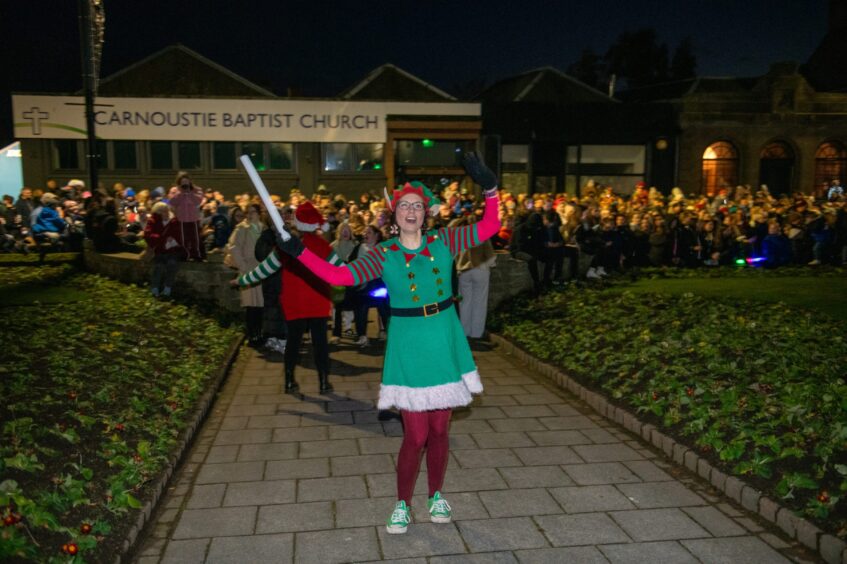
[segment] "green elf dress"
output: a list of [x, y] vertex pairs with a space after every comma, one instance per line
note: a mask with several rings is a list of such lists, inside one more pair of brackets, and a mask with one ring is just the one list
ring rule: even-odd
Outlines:
[[[452, 300], [451, 276], [454, 257], [464, 250], [478, 244], [475, 225], [451, 229], [442, 229], [424, 234], [420, 248], [409, 249], [402, 246], [397, 238], [382, 242], [371, 252], [347, 265], [353, 275], [355, 285], [381, 276], [387, 288], [391, 309], [382, 381], [378, 409], [396, 408], [409, 411], [423, 411], [450, 408], [468, 405], [472, 400], [471, 394], [483, 392], [480, 377]], [[408, 317], [402, 312], [413, 312]]]
[[[420, 248], [404, 248], [396, 237], [381, 243], [366, 254], [345, 265], [335, 266], [306, 249], [297, 258], [323, 280], [334, 285], [358, 285], [381, 277], [387, 288], [391, 310], [382, 382], [378, 404], [379, 409], [396, 408], [409, 411], [424, 411], [467, 406], [472, 400], [471, 394], [483, 392], [480, 377], [453, 303], [451, 277], [454, 258], [464, 251], [481, 243], [499, 229], [497, 192], [486, 193], [484, 214], [482, 220], [471, 225], [433, 230], [423, 234]], [[413, 182], [394, 192], [394, 203], [403, 195], [411, 192], [419, 195], [432, 209], [439, 203], [422, 183]]]

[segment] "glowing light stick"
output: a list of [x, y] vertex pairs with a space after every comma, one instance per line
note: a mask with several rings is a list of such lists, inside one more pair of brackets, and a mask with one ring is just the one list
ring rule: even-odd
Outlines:
[[242, 163], [268, 212], [271, 219], [284, 241], [290, 240], [290, 234], [285, 230], [283, 221], [266, 188], [251, 160], [249, 156], [245, 154], [240, 157]]

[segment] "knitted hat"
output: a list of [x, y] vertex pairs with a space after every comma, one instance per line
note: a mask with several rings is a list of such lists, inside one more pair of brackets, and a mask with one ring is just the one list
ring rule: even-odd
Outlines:
[[71, 187], [81, 188], [81, 189], [85, 188], [85, 183], [83, 180], [77, 179], [70, 179], [67, 185]]
[[123, 195], [125, 198], [130, 197], [135, 197], [136, 194], [133, 188], [129, 187], [124, 190]]
[[329, 225], [320, 213], [309, 200], [297, 207], [295, 214], [295, 224], [298, 230], [302, 232], [312, 232], [319, 229], [325, 231], [329, 231]]

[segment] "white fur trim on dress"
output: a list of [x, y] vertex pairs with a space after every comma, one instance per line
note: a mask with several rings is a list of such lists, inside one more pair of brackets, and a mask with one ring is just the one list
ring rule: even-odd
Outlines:
[[383, 384], [380, 389], [378, 404], [378, 410], [386, 410], [395, 407], [401, 410], [417, 412], [466, 406], [472, 402], [471, 393], [481, 393], [482, 387], [478, 371], [475, 371], [462, 375], [462, 381], [434, 386], [419, 388]]
[[472, 394], [479, 394], [483, 392], [483, 387], [480, 376], [477, 370], [473, 371], [462, 375], [462, 379], [464, 383]]

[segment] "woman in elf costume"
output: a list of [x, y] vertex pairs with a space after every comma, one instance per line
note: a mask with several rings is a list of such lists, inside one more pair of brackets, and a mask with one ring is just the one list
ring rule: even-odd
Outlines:
[[433, 523], [451, 522], [451, 508], [440, 494], [448, 461], [448, 430], [452, 408], [468, 405], [472, 400], [471, 394], [483, 391], [480, 378], [460, 322], [452, 309], [451, 272], [454, 259], [459, 253], [488, 239], [499, 229], [496, 176], [472, 153], [465, 158], [466, 172], [484, 189], [486, 206], [482, 220], [472, 225], [428, 231], [422, 231], [427, 210], [438, 209], [439, 203], [422, 183], [408, 183], [394, 191], [390, 203], [400, 235], [381, 243], [365, 255], [346, 265], [334, 266], [309, 250], [295, 236], [285, 242], [278, 235], [277, 244], [281, 250], [298, 259], [320, 278], [333, 285], [356, 285], [381, 277], [388, 290], [391, 308], [383, 375], [378, 404], [380, 410], [398, 407], [403, 420], [404, 436], [397, 463], [398, 500], [387, 524], [388, 533], [405, 533], [411, 520], [410, 504], [423, 448], [426, 447], [429, 494], [428, 508]]

